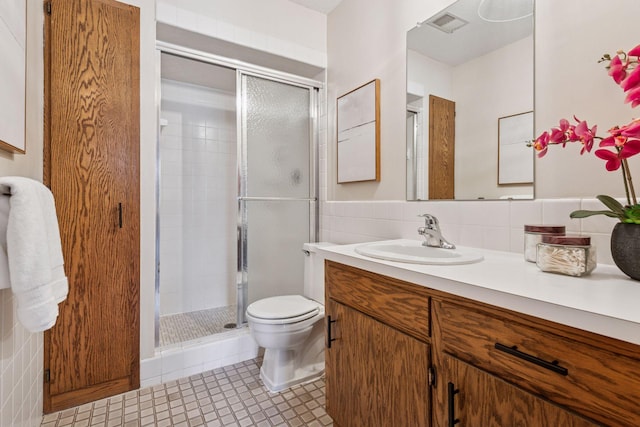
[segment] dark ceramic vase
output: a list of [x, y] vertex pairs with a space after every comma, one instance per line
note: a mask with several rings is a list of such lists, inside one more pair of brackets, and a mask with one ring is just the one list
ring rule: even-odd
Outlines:
[[635, 280], [640, 280], [640, 224], [617, 223], [611, 234], [611, 251], [613, 260], [619, 269], [631, 278]]

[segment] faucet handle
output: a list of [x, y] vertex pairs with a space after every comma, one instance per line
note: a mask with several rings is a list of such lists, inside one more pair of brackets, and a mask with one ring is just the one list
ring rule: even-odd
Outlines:
[[433, 229], [437, 229], [439, 228], [439, 224], [438, 220], [435, 216], [431, 214], [425, 213], [426, 214], [417, 215], [420, 217], [424, 217], [425, 219], [425, 226], [428, 228]]

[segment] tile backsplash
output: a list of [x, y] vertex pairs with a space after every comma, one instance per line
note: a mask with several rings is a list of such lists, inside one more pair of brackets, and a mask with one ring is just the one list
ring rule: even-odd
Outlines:
[[595, 199], [576, 199], [550, 199], [503, 201], [433, 201], [416, 202], [396, 201], [335, 201], [323, 202], [321, 206], [321, 240], [342, 244], [404, 238], [419, 240], [417, 228], [423, 225], [423, 219], [417, 215], [428, 213], [435, 215], [439, 220], [443, 235], [450, 241], [458, 245], [522, 253], [524, 243], [523, 230], [525, 224], [552, 224], [565, 225], [568, 234], [582, 234], [591, 236], [592, 244], [596, 246], [599, 263], [613, 264], [609, 247], [610, 233], [617, 220], [603, 216], [596, 216], [584, 219], [571, 219], [568, 214], [577, 209], [602, 209], [601, 203]]

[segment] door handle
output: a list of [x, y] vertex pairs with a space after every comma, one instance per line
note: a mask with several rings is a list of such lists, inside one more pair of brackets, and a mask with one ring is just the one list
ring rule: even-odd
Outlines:
[[529, 354], [523, 352], [517, 349], [517, 346], [509, 347], [500, 343], [495, 343], [495, 348], [498, 350], [514, 356], [521, 359], [557, 373], [564, 376], [568, 375], [568, 369], [563, 367], [559, 365], [557, 360], [550, 362], [544, 360]]
[[119, 228], [122, 228], [123, 226], [123, 216], [122, 203], [118, 203], [118, 218]]
[[330, 349], [331, 347], [331, 343], [337, 339], [333, 338], [332, 337], [332, 324], [336, 322], [336, 320], [331, 320], [331, 316], [327, 316], [327, 348]]
[[455, 388], [454, 383], [448, 381], [448, 427], [453, 427], [461, 420], [455, 418], [455, 395], [459, 393], [460, 390]]

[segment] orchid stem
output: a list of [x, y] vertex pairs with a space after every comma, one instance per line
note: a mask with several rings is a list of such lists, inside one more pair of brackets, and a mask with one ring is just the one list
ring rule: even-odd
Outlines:
[[[623, 175], [625, 179], [625, 190], [627, 194], [627, 199], [630, 205], [636, 205], [637, 201], [631, 176], [630, 171], [627, 160], [626, 158], [622, 159], [622, 163]], [[629, 198], [629, 194], [631, 195], [631, 199]]]

